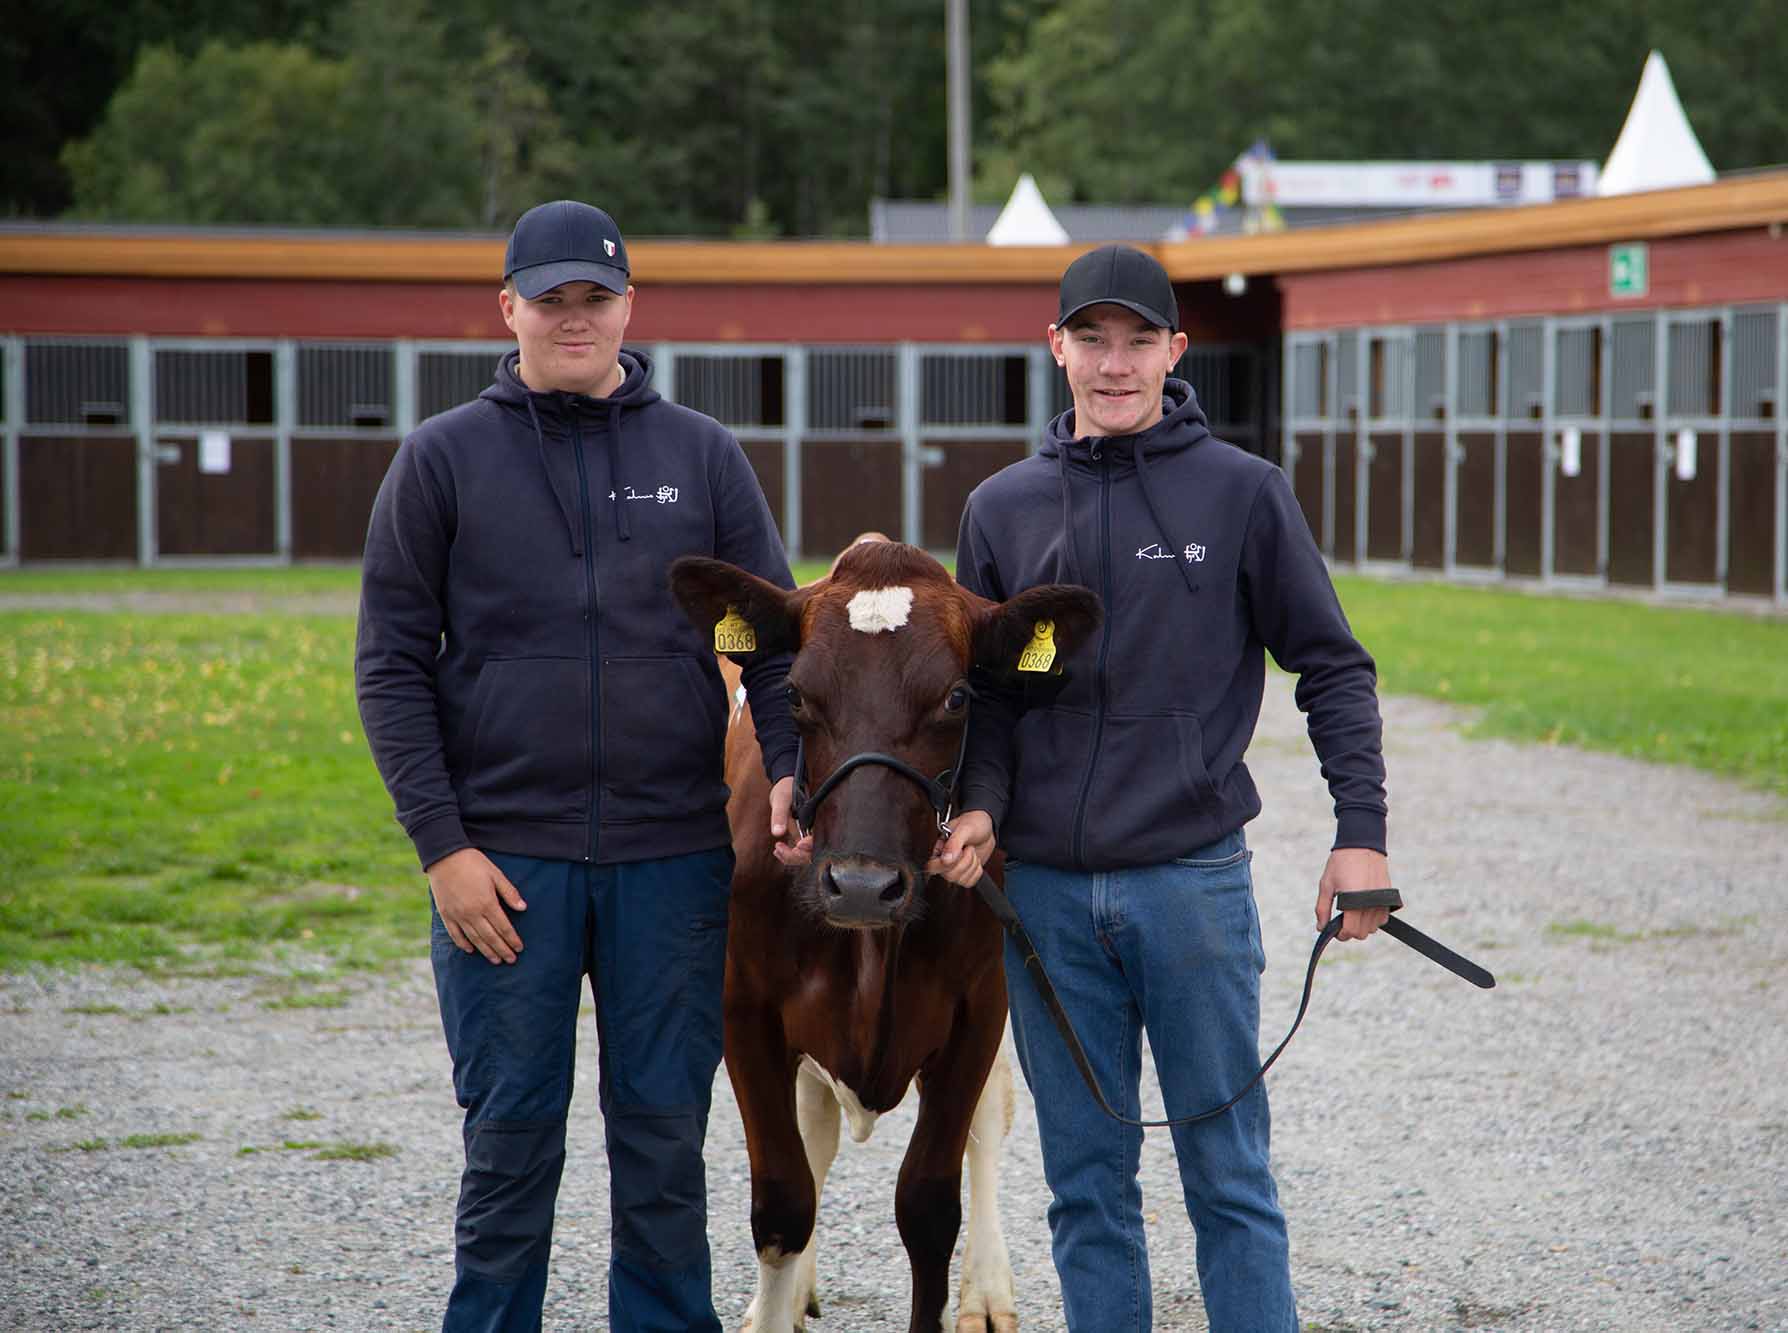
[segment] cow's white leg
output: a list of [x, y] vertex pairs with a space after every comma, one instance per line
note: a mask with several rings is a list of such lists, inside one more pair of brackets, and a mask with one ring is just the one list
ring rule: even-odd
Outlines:
[[808, 1315], [819, 1316], [816, 1276], [817, 1212], [827, 1174], [836, 1156], [840, 1131], [840, 1108], [831, 1084], [810, 1061], [803, 1059], [796, 1074], [796, 1111], [807, 1162], [815, 1186], [816, 1222], [805, 1249], [797, 1256], [759, 1253], [759, 1286], [741, 1326], [752, 1333], [786, 1333], [792, 1329], [803, 1329]]
[[839, 1147], [840, 1107], [829, 1081], [823, 1081], [809, 1061], [803, 1060], [797, 1074], [797, 1118], [815, 1188], [816, 1218], [813, 1232], [801, 1256], [797, 1303], [805, 1315], [819, 1316], [816, 1263], [818, 1210], [823, 1200], [824, 1184]]
[[805, 1326], [805, 1310], [795, 1304], [801, 1266], [801, 1256], [760, 1250], [758, 1287], [741, 1326], [742, 1333], [790, 1333]]
[[1003, 1049], [995, 1058], [973, 1115], [966, 1155], [969, 1192], [968, 1230], [961, 1265], [957, 1333], [1015, 1333], [1018, 1326], [1013, 1275], [1000, 1221], [997, 1194], [997, 1176], [1003, 1141], [1013, 1124], [1014, 1092], [1010, 1066]]

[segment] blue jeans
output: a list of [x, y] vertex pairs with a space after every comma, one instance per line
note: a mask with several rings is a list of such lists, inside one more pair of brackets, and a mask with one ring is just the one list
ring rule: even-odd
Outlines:
[[605, 866], [492, 854], [529, 906], [509, 915], [525, 946], [513, 965], [494, 964], [454, 946], [436, 912], [430, 950], [457, 1098], [463, 1109], [466, 1160], [456, 1218], [456, 1280], [443, 1323], [444, 1333], [528, 1333], [540, 1329], [556, 1197], [564, 1162], [566, 1121], [574, 1080], [576, 1026], [583, 978], [589, 975], [597, 1014], [600, 1105], [605, 1121], [612, 1223], [608, 1325], [619, 1331], [720, 1330], [711, 1295], [703, 1148], [713, 1081], [722, 1053], [722, 993], [732, 853], [726, 848], [658, 860]]
[[[1008, 862], [1005, 887], [1035, 943], [1111, 1106], [1138, 1118], [1142, 1034], [1147, 1032], [1168, 1117], [1191, 1114], [1226, 1101], [1258, 1068], [1259, 977], [1264, 962], [1245, 841], [1240, 831], [1164, 865], [1095, 873]], [[1046, 1177], [1052, 1192], [1049, 1220], [1068, 1328], [1102, 1333], [1151, 1328], [1152, 1300], [1138, 1176], [1142, 1131], [1107, 1119], [1084, 1085], [1011, 940], [1005, 960], [1014, 1039], [1022, 1069], [1035, 1098]], [[1195, 1231], [1199, 1279], [1212, 1333], [1296, 1333], [1298, 1325], [1290, 1278], [1286, 1229], [1269, 1163], [1269, 1111], [1263, 1084], [1222, 1116], [1172, 1130], [1186, 1207]]]

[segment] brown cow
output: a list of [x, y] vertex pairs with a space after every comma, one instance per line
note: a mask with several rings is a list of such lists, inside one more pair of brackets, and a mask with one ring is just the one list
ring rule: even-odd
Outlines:
[[[990, 1079], [1006, 1019], [1001, 929], [974, 893], [923, 873], [938, 833], [937, 815], [920, 785], [879, 764], [852, 770], [814, 813], [812, 863], [792, 872], [774, 858], [765, 824], [768, 792], [752, 728], [740, 708], [728, 733], [726, 763], [736, 863], [725, 984], [725, 1060], [744, 1122], [752, 1179], [752, 1228], [761, 1274], [747, 1323], [757, 1333], [790, 1333], [814, 1310], [812, 1242], [819, 1189], [838, 1143], [837, 1097], [858, 1139], [918, 1081], [921, 1105], [896, 1188], [896, 1219], [912, 1268], [911, 1330], [937, 1333], [947, 1300], [948, 1268], [961, 1223], [961, 1172], [973, 1125], [971, 1229], [959, 1306], [959, 1329], [1015, 1329], [1010, 1268], [992, 1207], [992, 1164], [1010, 1112], [1010, 1074]], [[1098, 624], [1098, 602], [1084, 588], [1041, 586], [998, 605], [957, 586], [943, 567], [917, 548], [887, 542], [853, 545], [826, 578], [792, 593], [717, 561], [688, 556], [672, 565], [672, 590], [697, 625], [712, 627], [733, 609], [754, 628], [757, 652], [796, 651], [789, 677], [792, 706], [803, 736], [807, 785], [814, 790], [848, 757], [868, 752], [888, 753], [930, 776], [954, 765], [970, 698], [970, 668], [1010, 671], [1040, 620], [1053, 620], [1058, 651], [1065, 656]]]

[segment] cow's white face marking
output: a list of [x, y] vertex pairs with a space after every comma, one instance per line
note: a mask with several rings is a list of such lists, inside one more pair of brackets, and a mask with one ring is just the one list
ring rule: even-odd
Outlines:
[[883, 631], [892, 631], [907, 624], [914, 596], [912, 587], [901, 586], [856, 592], [848, 604], [850, 624], [855, 631], [872, 634]]

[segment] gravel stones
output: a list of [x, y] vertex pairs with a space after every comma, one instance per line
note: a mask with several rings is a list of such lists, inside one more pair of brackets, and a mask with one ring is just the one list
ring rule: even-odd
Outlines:
[[[1788, 804], [1703, 774], [1558, 748], [1464, 739], [1465, 713], [1426, 701], [1386, 699], [1394, 871], [1410, 921], [1496, 972], [1498, 989], [1480, 993], [1387, 937], [1330, 948], [1306, 1025], [1271, 1076], [1276, 1162], [1305, 1329], [1788, 1330], [1788, 939], [1778, 907], [1788, 878]], [[326, 985], [347, 995], [340, 1007], [268, 1007], [268, 978], [148, 978], [123, 968], [0, 977], [0, 1329], [437, 1329], [447, 1286], [461, 1138], [422, 940], [416, 965]], [[1284, 679], [1274, 678], [1250, 761], [1268, 808], [1249, 831], [1267, 951], [1262, 1050], [1289, 1024], [1313, 933], [1314, 884], [1333, 828], [1329, 802]], [[821, 1210], [821, 1333], [905, 1329], [909, 1277], [892, 1214], [893, 1184], [916, 1105], [910, 1096], [865, 1145], [843, 1143]], [[605, 1327], [607, 1206], [588, 1012], [545, 1322], [553, 1330]], [[1031, 1097], [1022, 1082], [1000, 1188], [1025, 1329], [1061, 1328]], [[744, 1149], [729, 1084], [717, 1080], [708, 1165], [716, 1298], [724, 1323], [735, 1328], [755, 1285]], [[1156, 1130], [1145, 1141], [1142, 1169], [1159, 1330], [1206, 1328], [1169, 1136]], [[1145, 1107], [1161, 1113], [1149, 1072]]]

